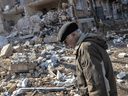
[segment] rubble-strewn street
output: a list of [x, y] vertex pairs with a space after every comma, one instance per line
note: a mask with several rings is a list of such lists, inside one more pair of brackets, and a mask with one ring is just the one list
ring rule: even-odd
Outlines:
[[[6, 38], [2, 39], [3, 41], [1, 45], [2, 46], [3, 42], [5, 45], [1, 48], [0, 61], [0, 73], [1, 77], [0, 86], [0, 90], [1, 96], [17, 96], [15, 95], [24, 96], [39, 96], [52, 95], [56, 96], [56, 95], [60, 96], [61, 95], [63, 96], [68, 95], [79, 96], [78, 93], [77, 85], [76, 80], [77, 82], [77, 77], [75, 71], [75, 59], [74, 50], [66, 47], [64, 45], [57, 42], [56, 37], [49, 35], [50, 36], [45, 35], [45, 37], [40, 37], [40, 34], [36, 35], [29, 36], [29, 34], [24, 35], [21, 37], [25, 39], [19, 39], [20, 35], [19, 34], [21, 33], [17, 33], [17, 35], [13, 36], [14, 33], [10, 34], [10, 36], [6, 36]], [[110, 34], [109, 30], [106, 34], [101, 33], [100, 35], [101, 35], [106, 39], [109, 46], [109, 48], [107, 51], [110, 57], [112, 62], [115, 75], [117, 81], [117, 85], [118, 91], [119, 96], [123, 95], [124, 96], [128, 94], [127, 92], [128, 68], [128, 58], [127, 47], [128, 49], [127, 42], [127, 34], [117, 34], [116, 31], [112, 31]], [[54, 31], [52, 34], [56, 35], [56, 31], [54, 34]], [[46, 33], [49, 32], [48, 30]]]
[[[77, 86], [76, 66], [75, 63], [75, 51], [69, 47], [65, 47], [64, 43], [59, 43], [57, 40], [58, 31], [63, 24], [68, 21], [74, 21], [74, 17], [71, 17], [73, 12], [70, 4], [64, 3], [63, 2], [61, 8], [55, 9], [57, 8], [51, 8], [50, 11], [44, 12], [44, 15], [42, 11], [38, 11], [33, 15], [26, 15], [20, 19], [19, 19], [17, 23], [5, 32], [0, 32], [0, 96], [80, 96]], [[94, 33], [104, 38], [109, 46], [108, 50], [106, 50], [109, 55], [112, 62], [113, 67], [117, 85], [118, 92], [118, 96], [124, 96], [128, 95], [128, 49], [128, 19], [122, 19], [120, 20], [116, 20], [113, 22], [110, 20], [104, 20], [103, 23], [104, 27], [98, 29], [95, 27], [89, 29], [83, 32]], [[25, 12], [27, 13], [27, 8], [24, 8]], [[10, 10], [7, 7], [6, 10]]]

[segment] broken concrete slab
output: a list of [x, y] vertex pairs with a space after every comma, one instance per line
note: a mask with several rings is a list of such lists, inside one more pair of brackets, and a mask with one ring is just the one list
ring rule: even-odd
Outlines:
[[0, 56], [1, 57], [5, 59], [5, 58], [10, 56], [11, 55], [12, 55], [13, 48], [11, 44], [7, 44], [9, 45], [6, 45], [2, 48]]
[[11, 63], [12, 62], [11, 66], [12, 72], [23, 72], [27, 71], [31, 69], [34, 69], [36, 67], [37, 63], [35, 62], [36, 58], [36, 54], [34, 53], [16, 53], [14, 54], [13, 54], [12, 59]]

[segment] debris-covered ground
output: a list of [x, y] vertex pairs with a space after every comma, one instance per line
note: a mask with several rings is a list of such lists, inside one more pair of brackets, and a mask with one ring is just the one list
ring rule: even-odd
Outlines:
[[[50, 11], [41, 18], [39, 17], [42, 15], [40, 11], [37, 14], [30, 17], [29, 18], [26, 16], [18, 21], [17, 25], [13, 26], [12, 32], [2, 33], [0, 35], [0, 51], [1, 49], [0, 58], [0, 92], [1, 96], [17, 96], [15, 95], [24, 96], [52, 96], [50, 95], [57, 96], [79, 96], [79, 91], [77, 88], [77, 77], [75, 71], [75, 59], [74, 50], [66, 47], [64, 45], [57, 42], [57, 34], [59, 29], [66, 21], [70, 21], [68, 14], [70, 13], [70, 9], [55, 11], [55, 9]], [[128, 95], [127, 91], [128, 91], [127, 85], [128, 77], [128, 53], [127, 49], [128, 47], [127, 20], [121, 20], [119, 21], [115, 21], [115, 25], [110, 25], [111, 22], [104, 22], [105, 26], [101, 33], [98, 29], [98, 31], [91, 31], [102, 37], [108, 42], [109, 48], [107, 51], [111, 59], [115, 75], [117, 81], [118, 95], [120, 96], [124, 96]]]

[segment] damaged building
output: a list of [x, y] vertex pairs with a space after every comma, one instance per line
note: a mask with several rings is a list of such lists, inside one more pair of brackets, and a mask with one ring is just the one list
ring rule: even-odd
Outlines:
[[[22, 24], [20, 23], [21, 24], [20, 27], [23, 26], [27, 28], [27, 26], [31, 24], [30, 16], [32, 16], [38, 13], [39, 13], [38, 16], [40, 17], [39, 21], [43, 21], [43, 19], [44, 19], [50, 22], [42, 22], [45, 23], [47, 25], [60, 25], [60, 26], [65, 22], [69, 21], [73, 21], [77, 22], [81, 30], [84, 31], [93, 27], [95, 27], [95, 22], [93, 14], [92, 14], [90, 5], [88, 1], [89, 0], [0, 0], [0, 12], [1, 10], [0, 19], [0, 24], [1, 30], [7, 30], [14, 29], [15, 26], [16, 28], [19, 20], [24, 18], [26, 22], [22, 22]], [[122, 16], [127, 17], [127, 14], [123, 13], [124, 14], [120, 13], [121, 12], [123, 12], [122, 6], [126, 5], [127, 3], [127, 1], [126, 0], [115, 2], [117, 3], [112, 3], [112, 13], [110, 10], [109, 4], [107, 1], [101, 0], [93, 0], [93, 6], [96, 11], [97, 14], [101, 20], [107, 20], [112, 18], [112, 16], [116, 19], [121, 19], [124, 17]], [[18, 26], [17, 31], [19, 32], [22, 30]], [[26, 31], [31, 31], [35, 29], [29, 28], [30, 29]], [[38, 26], [38, 24], [35, 24], [35, 26]], [[44, 27], [43, 23], [41, 27]], [[58, 26], [56, 29], [57, 29], [60, 27]], [[46, 19], [47, 16], [47, 20]], [[27, 19], [25, 19], [26, 17]], [[120, 9], [120, 12], [119, 11]], [[28, 18], [27, 17], [28, 15]]]

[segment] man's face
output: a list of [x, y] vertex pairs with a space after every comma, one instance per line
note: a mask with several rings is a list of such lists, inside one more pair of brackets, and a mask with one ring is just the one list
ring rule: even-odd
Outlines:
[[68, 35], [64, 41], [65, 45], [66, 46], [67, 46], [71, 48], [75, 48], [75, 39], [73, 35], [71, 34], [69, 37]]

